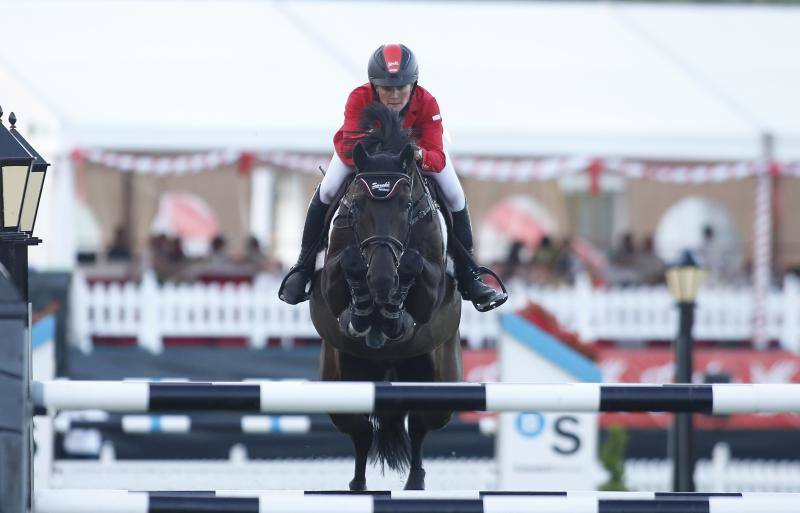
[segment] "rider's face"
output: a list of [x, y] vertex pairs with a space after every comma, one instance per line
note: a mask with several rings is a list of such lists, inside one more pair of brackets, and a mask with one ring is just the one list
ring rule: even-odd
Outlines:
[[375, 86], [380, 102], [396, 112], [400, 112], [406, 105], [409, 101], [412, 87], [411, 83], [406, 85], [394, 87], [388, 86]]

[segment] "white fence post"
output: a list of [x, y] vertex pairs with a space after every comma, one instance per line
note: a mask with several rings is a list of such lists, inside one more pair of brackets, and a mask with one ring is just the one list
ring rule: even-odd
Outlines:
[[70, 310], [70, 336], [71, 342], [79, 348], [84, 353], [90, 353], [92, 350], [92, 335], [90, 325], [91, 306], [90, 299], [90, 291], [85, 277], [81, 271], [77, 270], [72, 275], [72, 279], [70, 289], [70, 302], [69, 306]]
[[572, 306], [575, 310], [575, 324], [574, 329], [578, 332], [580, 339], [588, 343], [594, 341], [598, 330], [593, 326], [593, 322], [597, 317], [595, 308], [595, 304], [603, 301], [604, 292], [594, 291], [592, 287], [591, 279], [588, 273], [581, 273], [576, 276], [574, 291], [574, 302]]
[[[278, 282], [274, 278], [267, 274], [258, 274], [253, 282], [252, 289], [252, 298], [250, 306], [250, 315], [249, 346], [255, 349], [261, 349], [267, 346], [269, 334], [267, 327], [267, 312], [269, 305], [267, 295], [273, 291], [277, 289]], [[270, 287], [274, 285], [274, 289]]]
[[148, 351], [157, 354], [162, 352], [163, 348], [160, 313], [161, 296], [155, 272], [151, 270], [144, 271], [139, 291], [140, 331], [138, 335], [138, 341], [139, 345]]
[[783, 311], [781, 333], [781, 346], [786, 350], [796, 354], [800, 354], [800, 278], [793, 275], [787, 275], [784, 280], [783, 286], [782, 309]]

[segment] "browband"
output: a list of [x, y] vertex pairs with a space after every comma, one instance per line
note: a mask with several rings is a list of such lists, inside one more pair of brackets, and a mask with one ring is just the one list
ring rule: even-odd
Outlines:
[[403, 182], [410, 184], [410, 177], [403, 173], [360, 173], [355, 176], [355, 180], [364, 187], [372, 199], [379, 200], [386, 200], [392, 198]]

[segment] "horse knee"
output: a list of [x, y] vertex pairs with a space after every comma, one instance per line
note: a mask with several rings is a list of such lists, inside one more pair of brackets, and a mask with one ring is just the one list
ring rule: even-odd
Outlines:
[[420, 253], [413, 249], [409, 248], [403, 253], [398, 266], [398, 276], [401, 282], [404, 283], [411, 281], [423, 271], [423, 259]]
[[349, 278], [363, 279], [367, 271], [367, 266], [359, 250], [356, 246], [348, 246], [341, 252], [340, 263], [345, 275]]

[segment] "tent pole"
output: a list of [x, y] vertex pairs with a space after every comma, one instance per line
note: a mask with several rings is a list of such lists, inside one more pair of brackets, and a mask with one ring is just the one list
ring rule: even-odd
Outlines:
[[754, 289], [753, 342], [756, 348], [763, 350], [769, 346], [769, 338], [767, 322], [767, 298], [770, 291], [773, 229], [772, 222], [772, 177], [770, 169], [774, 154], [774, 139], [772, 134], [765, 131], [762, 135], [762, 164], [757, 178], [753, 246], [753, 285]]

